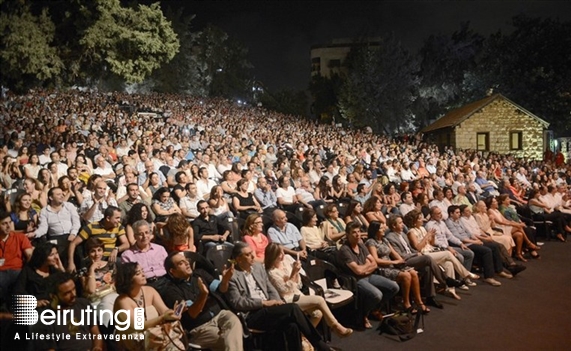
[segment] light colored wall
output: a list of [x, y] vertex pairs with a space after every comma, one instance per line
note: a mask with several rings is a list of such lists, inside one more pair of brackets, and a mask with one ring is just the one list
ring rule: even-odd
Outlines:
[[[494, 101], [456, 127], [456, 147], [463, 149], [476, 149], [476, 138], [478, 132], [490, 132], [490, 151], [506, 154], [510, 153], [520, 157], [524, 157], [530, 159], [542, 159], [544, 147], [543, 144], [543, 125], [535, 119], [529, 116], [512, 104], [502, 99], [499, 99]], [[510, 131], [522, 131], [523, 150], [510, 150]]]
[[[320, 68], [320, 72], [321, 76], [325, 77], [329, 77], [333, 71], [329, 67], [329, 61], [332, 60], [339, 59], [342, 65], [347, 55], [350, 52], [351, 48], [348, 44], [348, 46], [332, 47], [313, 48], [310, 53], [312, 59], [316, 57], [320, 57], [321, 61]], [[312, 74], [317, 74], [317, 72], [312, 72]], [[338, 70], [337, 68], [333, 70]]]

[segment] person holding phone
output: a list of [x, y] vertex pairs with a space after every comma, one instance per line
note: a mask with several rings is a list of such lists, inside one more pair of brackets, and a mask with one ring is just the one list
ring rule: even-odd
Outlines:
[[243, 330], [239, 318], [228, 309], [224, 302], [222, 295], [228, 288], [229, 281], [233, 274], [234, 269], [231, 263], [223, 273], [222, 280], [217, 280], [204, 271], [199, 269], [195, 271], [183, 252], [171, 252], [165, 260], [165, 266], [168, 276], [168, 282], [165, 287], [163, 296], [167, 305], [171, 305], [179, 301], [183, 302], [175, 307], [175, 314], [180, 317], [184, 329], [190, 332], [192, 342], [210, 350], [240, 351], [243, 349]]
[[298, 304], [303, 311], [308, 314], [311, 322], [316, 327], [323, 316], [326, 323], [338, 337], [344, 337], [350, 336], [354, 330], [345, 327], [339, 323], [333, 315], [323, 297], [318, 295], [308, 296], [303, 294], [300, 289], [302, 284], [300, 274], [302, 271], [299, 252], [296, 260], [289, 255], [285, 255], [282, 246], [275, 243], [271, 243], [266, 247], [265, 256], [265, 267], [268, 272], [269, 279], [285, 302]]
[[[130, 314], [130, 321], [136, 321], [135, 308], [144, 308], [144, 321], [143, 330], [147, 330], [163, 323], [175, 322], [180, 320], [180, 316], [175, 315], [174, 310], [167, 306], [157, 291], [152, 287], [146, 285], [147, 281], [142, 267], [137, 262], [130, 262], [117, 265], [116, 281], [115, 286], [119, 295], [115, 301], [114, 306], [114, 314], [119, 310], [127, 310]], [[119, 342], [119, 346], [123, 349], [128, 350], [142, 349], [139, 340], [128, 338]], [[116, 329], [119, 334], [131, 334], [141, 332], [135, 329], [135, 323], [129, 323], [128, 328], [123, 331]], [[121, 323], [125, 323], [127, 318], [124, 313], [118, 313], [117, 316]], [[176, 306], [179, 301], [177, 301], [169, 306]]]

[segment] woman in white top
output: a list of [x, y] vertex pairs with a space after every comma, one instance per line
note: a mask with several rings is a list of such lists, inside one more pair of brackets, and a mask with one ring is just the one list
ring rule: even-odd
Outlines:
[[309, 296], [303, 294], [300, 290], [302, 285], [300, 276], [301, 266], [299, 259], [297, 261], [289, 255], [285, 255], [280, 244], [271, 243], [266, 247], [265, 256], [265, 265], [270, 280], [278, 292], [285, 302], [298, 304], [302, 310], [310, 315], [310, 320], [315, 327], [319, 323], [323, 315], [325, 322], [337, 336], [342, 337], [350, 336], [354, 330], [345, 327], [340, 324], [332, 314], [323, 297], [317, 295]]
[[[511, 234], [512, 227], [496, 225], [490, 218], [487, 213], [487, 208], [485, 202], [480, 200], [473, 207], [474, 215], [469, 218], [467, 213], [463, 214], [461, 218], [462, 222], [472, 234], [476, 230], [480, 233], [484, 233], [492, 237], [493, 240], [503, 245], [510, 255], [515, 244]], [[492, 229], [500, 226], [503, 232]], [[474, 221], [477, 226], [478, 227], [474, 227]], [[469, 209], [464, 210], [468, 211]]]
[[[431, 256], [438, 264], [444, 268], [445, 272], [448, 277], [454, 277], [455, 270], [461, 278], [465, 281], [466, 287], [461, 287], [461, 289], [467, 289], [467, 286], [476, 286], [470, 279], [477, 279], [480, 277], [471, 273], [462, 265], [451, 251], [453, 249], [442, 249], [434, 246], [435, 233], [433, 229], [428, 233], [424, 227], [424, 215], [416, 209], [411, 211], [404, 217], [404, 221], [409, 229], [408, 237], [413, 247], [423, 254]], [[461, 298], [456, 293], [453, 287], [447, 288], [447, 292], [454, 298], [460, 300]]]

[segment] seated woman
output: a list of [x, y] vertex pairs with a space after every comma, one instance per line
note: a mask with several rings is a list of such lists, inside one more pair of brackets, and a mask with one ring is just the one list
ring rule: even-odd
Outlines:
[[363, 207], [361, 203], [353, 200], [350, 203], [347, 209], [347, 214], [344, 220], [346, 224], [347, 223], [352, 222], [356, 222], [361, 224], [361, 229], [363, 232], [367, 232], [369, 224], [369, 222], [363, 214]]
[[48, 277], [52, 274], [58, 271], [64, 272], [64, 268], [59, 256], [57, 249], [57, 245], [48, 242], [44, 242], [37, 245], [33, 252], [29, 262], [24, 266], [19, 275], [13, 289], [13, 294], [18, 295], [34, 295], [37, 300], [37, 307], [43, 307], [48, 305], [51, 299], [48, 293]]
[[334, 263], [337, 250], [335, 246], [331, 245], [331, 243], [324, 234], [322, 227], [318, 227], [317, 224], [318, 220], [316, 212], [310, 208], [305, 208], [302, 213], [302, 227], [300, 231], [306, 245], [306, 247], [310, 249], [309, 254], [323, 260], [324, 260]]
[[[411, 290], [415, 302], [421, 309], [423, 313], [431, 312], [423, 302], [420, 293], [420, 286], [418, 274], [412, 267], [404, 267], [405, 261], [393, 248], [389, 242], [384, 237], [386, 227], [376, 220], [370, 223], [368, 231], [368, 239], [365, 244], [374, 260], [379, 267], [378, 270], [379, 274], [398, 283], [402, 294], [404, 308], [414, 313], [418, 312], [412, 306], [410, 299]], [[400, 219], [400, 224], [402, 227], [402, 219], [399, 217], [391, 217], [390, 223], [395, 222], [397, 218]], [[395, 268], [395, 265], [399, 265], [403, 268]]]
[[[265, 258], [265, 267], [268, 273], [268, 277], [282, 298], [287, 303], [296, 303], [305, 312], [310, 316], [310, 320], [315, 327], [319, 323], [323, 315], [326, 323], [338, 337], [347, 337], [354, 333], [352, 329], [342, 326], [333, 315], [323, 297], [317, 295], [309, 296], [303, 294], [300, 290], [302, 285], [300, 276], [301, 266], [300, 261], [295, 259], [289, 255], [285, 255], [281, 246], [275, 243], [271, 243], [266, 247]], [[311, 313], [317, 310], [322, 313]]]
[[[511, 221], [505, 218], [502, 213], [498, 210], [499, 204], [495, 197], [486, 198], [486, 205], [488, 209], [488, 215], [493, 223], [501, 228], [504, 233], [510, 233], [515, 242], [516, 252], [516, 258], [523, 262], [527, 262], [523, 256], [523, 244], [531, 250], [537, 250], [539, 247], [532, 243], [527, 237], [524, 231], [525, 223]], [[510, 197], [504, 196], [503, 201], [507, 197], [508, 201]]]
[[[511, 249], [509, 253], [505, 246], [493, 239], [492, 235], [485, 232], [480, 228], [475, 218], [472, 214], [472, 206], [464, 205], [460, 205], [459, 207], [461, 214], [460, 222], [468, 232], [481, 241], [484, 245], [489, 247], [492, 249], [497, 249], [501, 256], [504, 267], [514, 276], [525, 269], [525, 266], [516, 264], [512, 258]], [[511, 240], [511, 236], [500, 233], [503, 236], [508, 236]]]
[[378, 221], [386, 225], [386, 218], [382, 211], [382, 203], [380, 198], [376, 196], [373, 196], [364, 203], [363, 208], [363, 212], [366, 219], [370, 222], [374, 221]]
[[321, 224], [321, 229], [325, 238], [330, 242], [338, 247], [340, 247], [345, 236], [345, 229], [346, 225], [344, 221], [339, 217], [339, 210], [335, 204], [327, 204], [324, 209], [324, 213], [325, 219]]
[[233, 195], [237, 193], [238, 189], [237, 183], [231, 170], [227, 170], [222, 173], [222, 178], [223, 180], [220, 185], [221, 186], [224, 193], [224, 197], [229, 200], [230, 199], [231, 199]]
[[[474, 213], [472, 217], [474, 218], [479, 230], [488, 235], [495, 241], [503, 245], [511, 256], [512, 249], [516, 246], [511, 233], [512, 229], [511, 226], [500, 226], [493, 222], [488, 214], [488, 208], [485, 203], [486, 202], [479, 200], [473, 207], [473, 211]], [[466, 228], [471, 228], [471, 221], [464, 216], [460, 219]]]
[[159, 173], [153, 172], [149, 174], [149, 181], [145, 183], [144, 188], [148, 196], [149, 197], [153, 197], [154, 199], [155, 194], [161, 187], [160, 178], [158, 174]]
[[223, 219], [230, 217], [234, 217], [231, 211], [227, 201], [224, 195], [221, 185], [216, 185], [212, 187], [208, 201], [210, 208], [210, 212], [218, 218]]
[[[529, 240], [533, 245], [528, 245], [526, 241], [532, 258], [539, 258], [539, 254], [533, 251], [538, 250], [541, 248], [537, 246], [536, 233], [536, 229], [529, 225], [533, 222], [523, 222], [516, 210], [510, 205], [512, 201], [511, 198], [505, 198], [500, 195], [498, 198], [499, 210], [502, 215], [508, 220], [518, 223], [525, 224], [525, 226], [523, 229], [525, 234]], [[531, 218], [526, 220], [531, 221]]]
[[196, 248], [194, 244], [194, 238], [193, 229], [184, 215], [176, 213], [170, 216], [165, 227], [165, 246], [168, 252], [179, 251], [187, 251], [196, 252]]
[[247, 178], [241, 178], [237, 184], [238, 190], [232, 198], [232, 204], [239, 217], [245, 219], [250, 215], [254, 213], [262, 213], [263, 211], [260, 205], [257, 200], [253, 195], [254, 194], [248, 192], [248, 186], [249, 182]]
[[323, 175], [320, 179], [316, 187], [315, 186], [314, 196], [315, 200], [321, 200], [327, 203], [334, 203], [332, 184], [331, 178], [330, 180], [328, 176]]
[[[456, 272], [460, 278], [464, 280], [467, 286], [476, 286], [470, 279], [478, 279], [478, 276], [469, 272], [455, 256], [455, 253], [449, 250], [443, 250], [434, 246], [435, 234], [434, 229], [429, 232], [424, 228], [424, 217], [421, 211], [415, 209], [409, 212], [404, 218], [404, 222], [409, 229], [407, 236], [412, 246], [424, 255], [428, 255], [436, 261], [436, 263], [442, 267], [449, 278], [453, 278]], [[457, 300], [462, 299], [456, 293], [454, 287], [448, 287], [446, 290], [447, 293]]]
[[139, 220], [145, 220], [150, 223], [152, 232], [155, 233], [155, 225], [153, 219], [153, 215], [146, 204], [142, 203], [137, 203], [131, 208], [127, 214], [127, 218], [125, 227], [125, 231], [127, 239], [130, 245], [134, 245], [136, 241], [134, 235], [132, 224]]
[[254, 213], [247, 217], [243, 227], [243, 239], [251, 248], [255, 255], [254, 260], [263, 264], [265, 256], [265, 250], [269, 243], [268, 239], [264, 233], [263, 234], [264, 224], [262, 218], [260, 214]]
[[[135, 308], [143, 308], [145, 318], [143, 331], [134, 329], [135, 323], [131, 322], [126, 330], [122, 331], [116, 329], [117, 334], [132, 334], [142, 332], [166, 322], [171, 322], [180, 320], [180, 314], [178, 317], [173, 310], [166, 306], [158, 292], [152, 287], [146, 285], [146, 278], [142, 269], [135, 261], [118, 265], [115, 282], [116, 290], [119, 295], [115, 301], [114, 306], [114, 312], [121, 323], [126, 323], [127, 318], [124, 313], [116, 313], [120, 310], [126, 310], [129, 314], [129, 321], [135, 321]], [[144, 339], [142, 346], [139, 339], [131, 338], [126, 338], [125, 340], [121, 339], [118, 343], [121, 350], [133, 350], [144, 349]]]
[[31, 207], [32, 201], [31, 196], [26, 193], [20, 193], [16, 198], [14, 209], [10, 216], [14, 225], [14, 230], [23, 232], [31, 241], [35, 236], [35, 231], [38, 225], [38, 213]]
[[332, 186], [332, 196], [333, 200], [337, 202], [350, 200], [350, 199], [347, 195], [347, 187], [345, 183], [344, 182], [344, 178], [339, 174], [338, 174], [333, 177]]
[[153, 197], [151, 208], [156, 216], [155, 219], [155, 223], [157, 223], [157, 228], [160, 230], [165, 226], [169, 216], [175, 213], [181, 214], [182, 212], [171, 196], [169, 189], [166, 187], [162, 187], [156, 191]]
[[[87, 298], [100, 310], [112, 310], [114, 302], [118, 295], [115, 290], [113, 276], [115, 269], [115, 264], [107, 261], [103, 260], [104, 244], [98, 237], [91, 237], [85, 241], [84, 247], [87, 253], [86, 273], [80, 277], [83, 289], [83, 295]], [[104, 316], [105, 319], [101, 321], [106, 325], [110, 320], [108, 316]]]
[[394, 183], [390, 183], [385, 186], [384, 191], [385, 195], [384, 198], [384, 202], [387, 208], [387, 213], [391, 213], [398, 214], [400, 213], [398, 207], [401, 201], [400, 195], [397, 191]]

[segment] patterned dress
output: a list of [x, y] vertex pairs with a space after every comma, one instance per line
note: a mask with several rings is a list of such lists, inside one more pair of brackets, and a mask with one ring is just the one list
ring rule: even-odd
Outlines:
[[[372, 246], [376, 248], [378, 257], [384, 260], [390, 260], [390, 254], [391, 250], [389, 246], [389, 242], [384, 238], [380, 241], [372, 238], [367, 240], [365, 244], [367, 248]], [[392, 280], [396, 280], [398, 275], [402, 270], [395, 268], [391, 265], [388, 267], [380, 267], [378, 270], [380, 275]]]

